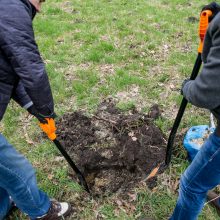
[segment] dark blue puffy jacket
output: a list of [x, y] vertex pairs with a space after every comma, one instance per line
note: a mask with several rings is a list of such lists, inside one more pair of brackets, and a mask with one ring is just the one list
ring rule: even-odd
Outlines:
[[30, 0], [0, 0], [0, 120], [2, 119], [8, 104], [11, 98], [18, 102], [21, 106], [27, 108], [33, 104], [38, 111], [40, 113], [44, 115], [50, 115], [54, 110], [53, 98], [44, 64], [39, 53], [37, 45], [34, 38], [34, 34], [32, 24], [32, 16], [33, 10], [29, 1]]

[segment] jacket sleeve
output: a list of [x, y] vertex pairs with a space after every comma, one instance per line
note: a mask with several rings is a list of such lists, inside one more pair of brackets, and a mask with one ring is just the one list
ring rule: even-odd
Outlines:
[[202, 68], [201, 72], [196, 79], [188, 82], [183, 88], [183, 94], [186, 99], [191, 103], [196, 106], [212, 110], [220, 106], [220, 16], [218, 15], [210, 24], [209, 28], [208, 28], [204, 44], [204, 47], [206, 43], [210, 45], [209, 51]]
[[28, 109], [31, 105], [32, 107], [33, 103], [29, 96], [26, 92], [24, 87], [21, 81], [20, 80], [18, 84], [14, 89], [14, 90], [12, 94], [12, 98], [22, 107], [26, 109]]
[[19, 77], [25, 90], [30, 98], [33, 102], [36, 108], [41, 114], [46, 115], [53, 113], [54, 109], [53, 99], [51, 90], [47, 74], [45, 68], [44, 64], [39, 53], [37, 45], [35, 41], [30, 12], [31, 8], [28, 7], [20, 1], [5, 1], [5, 3], [1, 5], [0, 12], [0, 46], [3, 51], [9, 60], [15, 72]]

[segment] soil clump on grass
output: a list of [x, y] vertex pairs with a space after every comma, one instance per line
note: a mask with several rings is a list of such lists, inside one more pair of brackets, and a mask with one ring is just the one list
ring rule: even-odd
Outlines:
[[[134, 188], [139, 183], [144, 180], [154, 166], [164, 161], [165, 153], [165, 138], [161, 131], [153, 122], [152, 115], [159, 117], [154, 111], [159, 111], [158, 106], [154, 106], [151, 110], [155, 113], [146, 115], [138, 112], [134, 109], [126, 113], [118, 109], [112, 101], [106, 101], [100, 104], [96, 113], [91, 116], [87, 116], [81, 112], [77, 112], [65, 114], [57, 123], [58, 131], [58, 138], [63, 145], [70, 156], [84, 174], [90, 189], [94, 195], [117, 193], [122, 193]], [[156, 177], [146, 183], [151, 187], [155, 186], [156, 182]], [[71, 172], [73, 176], [75, 174]]]

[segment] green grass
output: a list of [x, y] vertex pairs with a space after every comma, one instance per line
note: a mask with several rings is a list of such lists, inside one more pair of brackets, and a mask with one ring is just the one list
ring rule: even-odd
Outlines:
[[[47, 65], [47, 69], [54, 95], [56, 112], [60, 115], [72, 111], [82, 109], [93, 112], [101, 101], [108, 97], [118, 97], [119, 93], [126, 94], [127, 100], [119, 100], [118, 107], [125, 111], [132, 109], [136, 105], [141, 106], [142, 112], [147, 112], [150, 106], [155, 103], [159, 104], [163, 112], [163, 117], [157, 120], [156, 123], [167, 137], [171, 127], [182, 98], [179, 93], [179, 89], [183, 80], [190, 75], [197, 55], [198, 39], [197, 32], [198, 22], [192, 23], [188, 22], [189, 16], [199, 18], [199, 13], [203, 4], [208, 3], [197, 0], [190, 2], [186, 0], [138, 0], [134, 1], [128, 0], [91, 0], [81, 1], [47, 0], [43, 7], [43, 12], [37, 16], [34, 22], [34, 26], [37, 43]], [[51, 196], [63, 200], [76, 201], [79, 195], [83, 193], [78, 184], [72, 181], [68, 176], [68, 168], [66, 162], [54, 160], [59, 154], [53, 145], [43, 138], [35, 120], [27, 119], [27, 114], [12, 102], [9, 106], [5, 117], [0, 126], [1, 131], [18, 150], [27, 156], [37, 170], [38, 185]], [[113, 196], [96, 201], [87, 197], [87, 202], [82, 204], [82, 211], [77, 214], [79, 219], [96, 219], [97, 215], [104, 219], [131, 220], [143, 217], [151, 217], [159, 220], [168, 219], [174, 207], [177, 196], [177, 191], [172, 189], [171, 183], [165, 184], [170, 177], [172, 181], [177, 181], [181, 174], [188, 165], [181, 141], [175, 143], [177, 149], [170, 169], [166, 171], [166, 179], [161, 179], [154, 193], [145, 188], [136, 189], [137, 197], [134, 205], [136, 210], [130, 211], [122, 210], [114, 201]], [[189, 105], [180, 126], [179, 132], [193, 125], [208, 123], [208, 113], [204, 111]], [[210, 220], [217, 219], [216, 213], [209, 207], [205, 207], [199, 219]], [[18, 213], [13, 219], [23, 220], [27, 218]], [[139, 92], [133, 96], [134, 90]]]

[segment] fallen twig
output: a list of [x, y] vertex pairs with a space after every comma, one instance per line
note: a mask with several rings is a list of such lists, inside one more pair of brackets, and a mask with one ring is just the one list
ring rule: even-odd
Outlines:
[[111, 124], [112, 124], [112, 125], [120, 134], [121, 130], [115, 125], [118, 123], [112, 120], [108, 119], [107, 119], [100, 117], [99, 117], [95, 115], [92, 116], [98, 120], [106, 121], [107, 122]]
[[95, 115], [93, 115], [93, 117], [99, 120], [101, 120], [114, 124], [118, 123], [112, 120], [108, 119], [107, 119], [100, 117], [99, 117]]

